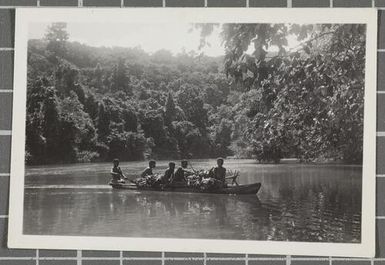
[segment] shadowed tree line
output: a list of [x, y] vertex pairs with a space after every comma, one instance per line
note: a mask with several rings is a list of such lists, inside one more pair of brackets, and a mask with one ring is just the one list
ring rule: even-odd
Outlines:
[[[28, 41], [28, 66], [26, 163], [34, 164], [108, 161], [116, 157], [125, 160], [193, 158], [205, 158], [223, 156], [252, 157], [264, 162], [277, 162], [284, 157], [295, 157], [305, 161], [313, 161], [319, 159], [331, 159], [352, 163], [361, 163], [362, 157], [363, 111], [365, 45], [365, 27], [360, 25], [311, 25], [225, 24], [221, 26], [226, 56], [214, 58], [192, 52], [174, 55], [163, 49], [150, 55], [139, 48], [120, 48], [92, 47], [68, 40], [65, 23], [54, 23], [48, 29], [44, 39]], [[288, 36], [294, 36], [303, 42], [300, 47], [292, 51], [285, 50]], [[195, 25], [202, 31], [202, 45], [205, 45], [205, 39], [217, 24]], [[246, 55], [251, 43], [254, 53]]]

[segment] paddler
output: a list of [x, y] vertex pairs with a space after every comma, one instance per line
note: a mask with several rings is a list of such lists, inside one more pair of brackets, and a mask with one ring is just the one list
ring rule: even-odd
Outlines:
[[112, 181], [115, 182], [124, 182], [124, 179], [126, 179], [126, 177], [123, 173], [120, 167], [119, 166], [119, 159], [115, 158], [113, 161], [113, 166], [110, 173], [111, 173], [112, 177]]
[[186, 160], [182, 160], [181, 162], [181, 166], [177, 169], [174, 175], [174, 177], [171, 181], [171, 184], [182, 184], [187, 185], [187, 178], [188, 176], [193, 174], [194, 173], [188, 170], [187, 171], [188, 161]]
[[226, 168], [223, 167], [224, 161], [224, 159], [222, 158], [218, 158], [217, 161], [217, 166], [212, 168], [209, 172], [208, 176], [211, 178], [213, 178], [217, 181], [221, 182], [222, 186], [226, 184]]
[[168, 169], [166, 170], [164, 174], [161, 178], [161, 183], [166, 185], [170, 183], [174, 177], [175, 169], [175, 163], [170, 161]]
[[153, 168], [157, 167], [156, 166], [156, 161], [152, 160], [149, 161], [149, 166], [142, 172], [141, 177], [144, 178], [144, 177], [153, 175]]

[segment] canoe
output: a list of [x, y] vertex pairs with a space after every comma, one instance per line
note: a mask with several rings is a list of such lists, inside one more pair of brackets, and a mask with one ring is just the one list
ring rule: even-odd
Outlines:
[[109, 185], [114, 189], [138, 190], [157, 191], [174, 192], [197, 193], [225, 194], [257, 194], [261, 186], [261, 183], [257, 183], [245, 185], [230, 185], [225, 188], [214, 190], [201, 190], [196, 188], [185, 186], [169, 186], [161, 188], [156, 188], [148, 187], [144, 188], [142, 187], [138, 188], [135, 184], [129, 183], [114, 183], [110, 182]]

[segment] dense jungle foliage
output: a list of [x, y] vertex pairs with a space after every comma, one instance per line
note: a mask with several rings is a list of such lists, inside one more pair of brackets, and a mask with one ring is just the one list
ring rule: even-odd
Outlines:
[[[214, 58], [192, 52], [175, 55], [164, 49], [150, 55], [139, 48], [120, 48], [92, 47], [76, 42], [70, 42], [65, 23], [54, 23], [48, 29], [44, 39], [29, 40], [28, 65], [26, 163], [34, 164], [108, 161], [116, 157], [123, 160], [194, 158], [205, 158], [221, 156], [252, 157], [262, 162], [278, 162], [282, 158], [298, 158], [302, 161], [335, 160], [347, 163], [360, 163], [362, 158], [364, 77], [365, 55], [365, 25], [226, 24], [222, 25], [207, 24], [194, 26], [201, 31], [201, 46], [206, 45], [206, 37], [211, 34], [214, 27], [221, 27], [225, 56]], [[302, 44], [291, 50], [286, 49], [288, 36], [295, 36]], [[253, 53], [246, 53], [250, 48], [253, 44]]]

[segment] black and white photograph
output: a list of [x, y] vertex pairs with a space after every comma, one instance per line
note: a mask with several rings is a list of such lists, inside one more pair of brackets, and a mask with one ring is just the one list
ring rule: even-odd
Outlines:
[[74, 248], [119, 250], [232, 252], [237, 253], [355, 256], [372, 256], [374, 252], [375, 136], [376, 13], [372, 10], [298, 10], [168, 9], [164, 10], [144, 9], [112, 11], [101, 9], [86, 10], [56, 9], [36, 10], [18, 9], [16, 18], [15, 81], [11, 186], [9, 246], [19, 248]]

